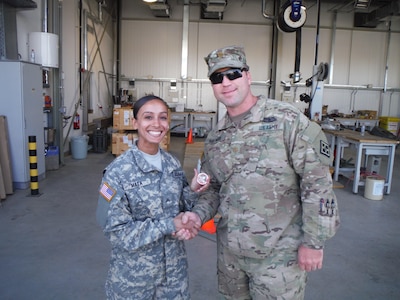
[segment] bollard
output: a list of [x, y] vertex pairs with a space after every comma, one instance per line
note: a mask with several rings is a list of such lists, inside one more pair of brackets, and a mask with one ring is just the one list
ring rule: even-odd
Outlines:
[[39, 195], [38, 174], [37, 153], [36, 136], [30, 136], [28, 137], [29, 141], [29, 153], [30, 173], [30, 179], [31, 195], [33, 196], [37, 196]]

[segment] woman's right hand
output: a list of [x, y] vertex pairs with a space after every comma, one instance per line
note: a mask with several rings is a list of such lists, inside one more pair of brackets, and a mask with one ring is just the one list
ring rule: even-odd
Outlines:
[[[185, 212], [187, 213], [181, 213], [174, 218], [174, 223], [176, 230], [176, 232], [172, 235], [175, 237], [181, 240], [188, 240], [193, 238], [196, 237], [200, 229], [201, 225], [201, 221], [199, 217], [195, 214], [190, 212]], [[190, 215], [193, 214], [193, 216]]]

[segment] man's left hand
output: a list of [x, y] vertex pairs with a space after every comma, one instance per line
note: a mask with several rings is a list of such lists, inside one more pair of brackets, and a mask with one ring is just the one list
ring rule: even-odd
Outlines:
[[323, 257], [323, 249], [315, 249], [309, 248], [303, 245], [301, 245], [298, 250], [298, 264], [300, 268], [301, 269], [308, 272], [323, 268], [322, 267]]

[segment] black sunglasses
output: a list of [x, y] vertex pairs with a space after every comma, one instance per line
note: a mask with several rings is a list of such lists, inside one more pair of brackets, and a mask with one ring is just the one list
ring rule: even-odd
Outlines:
[[242, 72], [244, 71], [248, 71], [245, 69], [228, 69], [230, 70], [225, 70], [227, 71], [213, 73], [209, 78], [212, 84], [221, 84], [225, 75], [231, 81], [242, 77]]

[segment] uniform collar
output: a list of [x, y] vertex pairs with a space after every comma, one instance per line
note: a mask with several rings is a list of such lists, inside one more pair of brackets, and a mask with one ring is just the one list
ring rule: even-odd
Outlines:
[[[155, 171], [160, 172], [156, 167], [148, 163], [144, 158], [142, 153], [138, 148], [136, 144], [136, 140], [135, 140], [131, 148], [132, 154], [133, 154], [133, 158], [138, 166], [142, 172], [151, 172]], [[173, 171], [177, 169], [177, 166], [175, 162], [172, 157], [169, 157], [167, 153], [161, 148], [159, 148], [160, 153], [163, 172], [171, 173]]]
[[264, 95], [260, 95], [258, 96], [257, 97], [257, 101], [255, 105], [250, 109], [250, 113], [247, 113], [247, 114], [240, 123], [239, 126], [236, 126], [228, 115], [227, 112], [222, 120], [217, 124], [217, 128], [219, 131], [227, 129], [233, 127], [242, 127], [249, 123], [253, 122], [257, 122], [263, 119], [264, 113], [266, 110], [267, 103], [267, 99]]

